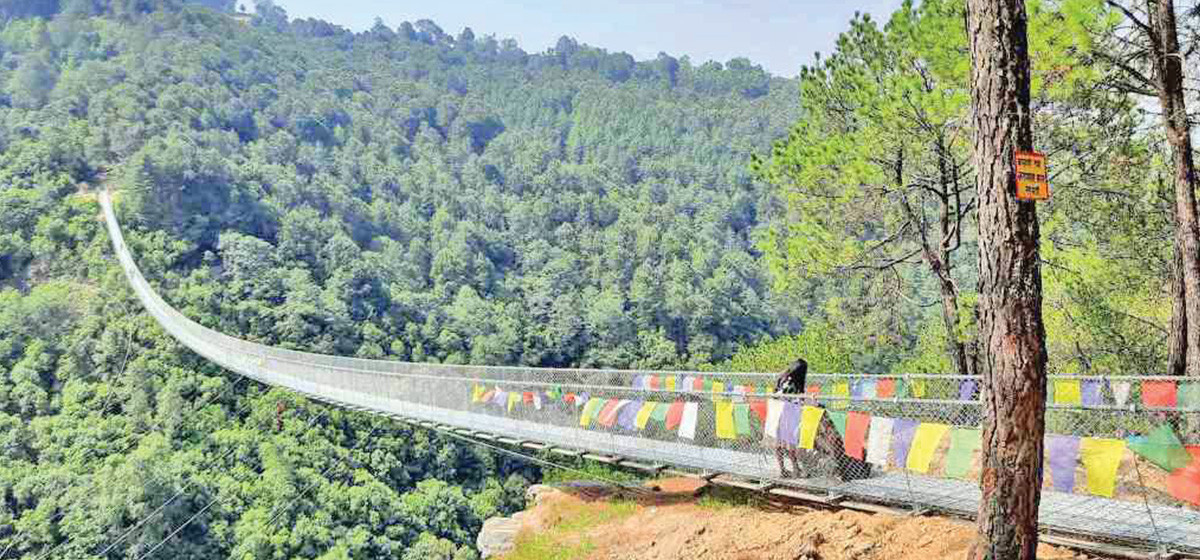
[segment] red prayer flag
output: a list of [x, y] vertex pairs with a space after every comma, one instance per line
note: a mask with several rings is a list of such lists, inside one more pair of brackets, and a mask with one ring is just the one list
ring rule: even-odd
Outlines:
[[1173, 381], [1145, 381], [1142, 385], [1142, 396], [1143, 404], [1148, 407], [1176, 407], [1177, 403], [1177, 384]]
[[864, 459], [864, 450], [865, 442], [870, 421], [870, 415], [859, 412], [849, 412], [847, 418], [846, 431], [844, 439], [844, 448], [847, 455], [862, 460]]
[[694, 379], [692, 390], [697, 391], [704, 391], [704, 382], [703, 378], [698, 377]]
[[684, 403], [681, 401], [675, 401], [670, 406], [668, 410], [665, 426], [666, 430], [673, 430], [677, 428], [681, 421], [684, 408]]
[[495, 389], [489, 390], [481, 396], [480, 402], [485, 403], [489, 403], [494, 399]]
[[759, 419], [761, 423], [765, 424], [767, 413], [767, 404], [765, 399], [751, 399], [749, 405], [751, 410]]
[[821, 387], [818, 385], [811, 385], [806, 388], [806, 393], [815, 395], [820, 393]]
[[606, 427], [612, 427], [615, 423], [617, 416], [617, 407], [619, 403], [619, 399], [611, 399], [606, 402], [598, 416], [597, 422]]
[[564, 402], [565, 402], [569, 404], [574, 404], [575, 399], [576, 397], [574, 393], [567, 393], [564, 397]]
[[527, 391], [523, 393], [523, 399], [524, 403], [528, 404], [532, 404], [534, 400], [534, 397], [532, 392]]
[[660, 376], [650, 376], [649, 381], [649, 386], [651, 390], [656, 390], [660, 389]]
[[877, 398], [892, 398], [895, 394], [896, 385], [894, 379], [880, 379], [876, 385], [876, 394]]
[[1174, 498], [1200, 506], [1200, 446], [1187, 446], [1186, 448], [1193, 460], [1188, 466], [1177, 469], [1168, 477], [1167, 484], [1168, 491]]

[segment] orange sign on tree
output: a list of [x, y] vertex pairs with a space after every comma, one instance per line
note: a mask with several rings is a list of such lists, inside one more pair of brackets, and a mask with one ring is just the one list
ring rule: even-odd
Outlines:
[[1042, 153], [1018, 151], [1015, 154], [1016, 186], [1016, 195], [1019, 200], [1045, 200], [1049, 198], [1049, 189], [1046, 156]]

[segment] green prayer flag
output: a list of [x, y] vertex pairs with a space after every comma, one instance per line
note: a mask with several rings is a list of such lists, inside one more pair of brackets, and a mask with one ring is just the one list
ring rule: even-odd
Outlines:
[[944, 476], [954, 478], [965, 478], [969, 471], [974, 454], [981, 446], [981, 430], [973, 429], [956, 428], [951, 431], [951, 442], [945, 459]]
[[1178, 388], [1177, 403], [1179, 408], [1192, 409], [1200, 409], [1200, 383], [1180, 383]]
[[737, 436], [747, 436], [753, 433], [750, 422], [750, 412], [748, 404], [734, 404], [734, 414]]
[[901, 379], [896, 379], [896, 389], [895, 394], [896, 398], [907, 398], [908, 396], [909, 384], [905, 380]]
[[1171, 472], [1190, 464], [1191, 456], [1184, 447], [1171, 426], [1165, 424], [1152, 431], [1146, 439], [1137, 439], [1131, 438], [1128, 442], [1128, 448], [1148, 461], [1165, 470]]
[[846, 434], [847, 414], [846, 412], [838, 411], [828, 411], [827, 414], [840, 436], [844, 439]]
[[665, 422], [670, 407], [670, 403], [663, 403], [659, 402], [656, 406], [651, 416], [651, 419], [658, 422]]

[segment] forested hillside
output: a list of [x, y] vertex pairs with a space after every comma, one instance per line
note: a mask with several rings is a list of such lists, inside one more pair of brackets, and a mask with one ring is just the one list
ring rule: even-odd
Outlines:
[[520, 507], [522, 487], [540, 473], [495, 456], [355, 413], [329, 410], [230, 376], [182, 349], [140, 312], [108, 250], [92, 190], [113, 189], [138, 263], [174, 305], [204, 324], [255, 341], [313, 351], [411, 361], [549, 366], [680, 367], [723, 361], [743, 345], [795, 328], [795, 321], [773, 294], [755, 247], [755, 233], [776, 208], [746, 163], [798, 119], [795, 82], [772, 78], [746, 60], [698, 65], [664, 54], [646, 62], [563, 39], [547, 53], [527, 54], [513, 42], [464, 30], [451, 36], [429, 20], [355, 33], [318, 20], [290, 21], [279, 8], [263, 3], [250, 26], [201, 6], [169, 1], [10, 1], [0, 11], [0, 366], [0, 558], [138, 558], [217, 495], [221, 503], [155, 553], [161, 558], [469, 558], [481, 519]]

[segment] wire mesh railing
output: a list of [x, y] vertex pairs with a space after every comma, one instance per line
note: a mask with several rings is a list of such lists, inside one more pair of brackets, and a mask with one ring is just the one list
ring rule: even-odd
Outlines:
[[[723, 473], [840, 496], [972, 516], [979, 501], [980, 379], [968, 375], [810, 375], [804, 395], [771, 395], [774, 374], [570, 369], [424, 364], [321, 355], [254, 344], [201, 326], [168, 305], [146, 281], [126, 248], [107, 193], [100, 197], [116, 253], [140, 302], [168, 333], [203, 357], [242, 375], [343, 405], [565, 448], [624, 457], [647, 463]], [[1047, 407], [1046, 482], [1040, 521], [1045, 528], [1146, 547], [1200, 553], [1200, 452], [1199, 385], [1166, 376], [1057, 376], [1050, 380], [1051, 394]]]

